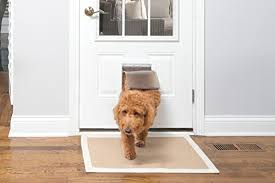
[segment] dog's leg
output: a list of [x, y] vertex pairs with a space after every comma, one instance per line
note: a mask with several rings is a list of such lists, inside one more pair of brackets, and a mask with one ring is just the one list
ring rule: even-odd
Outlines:
[[145, 145], [145, 141], [148, 134], [148, 132], [149, 131], [145, 130], [140, 133], [141, 134], [136, 135], [135, 140], [135, 145], [138, 147], [144, 147]]
[[123, 146], [124, 155], [126, 159], [132, 160], [136, 158], [135, 145], [134, 146], [135, 139], [133, 135], [127, 136], [126, 134], [122, 133], [121, 132], [122, 148]]

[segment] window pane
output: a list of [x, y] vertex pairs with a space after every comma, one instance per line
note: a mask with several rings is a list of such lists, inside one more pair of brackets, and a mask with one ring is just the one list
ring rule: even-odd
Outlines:
[[151, 0], [151, 35], [160, 36], [172, 36], [173, 34], [173, 0]]
[[148, 18], [147, 20], [148, 11], [147, 6], [148, 8], [147, 0], [125, 0], [125, 35], [148, 35]]
[[108, 14], [100, 14], [100, 35], [122, 35], [122, 1], [120, 0], [100, 0], [100, 9], [106, 12], [108, 12]]

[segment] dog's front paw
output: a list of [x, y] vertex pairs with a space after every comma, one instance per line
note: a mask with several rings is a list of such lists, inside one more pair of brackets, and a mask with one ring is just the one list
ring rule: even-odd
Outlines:
[[136, 157], [136, 153], [125, 153], [125, 158], [129, 160], [134, 160]]
[[136, 147], [143, 148], [141, 147], [145, 147], [145, 142], [141, 140], [137, 140], [139, 141], [135, 142]]

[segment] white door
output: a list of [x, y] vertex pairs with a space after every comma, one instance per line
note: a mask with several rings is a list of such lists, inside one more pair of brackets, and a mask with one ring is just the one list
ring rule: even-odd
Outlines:
[[[193, 0], [80, 0], [80, 7], [81, 12], [80, 19], [80, 128], [117, 128], [116, 124], [113, 118], [112, 110], [118, 100], [121, 88], [122, 64], [151, 64], [153, 70], [157, 72], [160, 81], [162, 97], [161, 105], [156, 119], [154, 124], [154, 128], [192, 128], [192, 70], [193, 48]], [[100, 14], [97, 13], [92, 16], [85, 15], [84, 9], [91, 6], [95, 10], [103, 10], [109, 14]]]

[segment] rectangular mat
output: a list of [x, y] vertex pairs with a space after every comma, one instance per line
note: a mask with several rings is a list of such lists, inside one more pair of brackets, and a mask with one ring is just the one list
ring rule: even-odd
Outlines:
[[90, 133], [81, 136], [81, 143], [86, 172], [110, 172], [114, 173], [118, 172], [147, 173], [218, 173], [218, 171], [214, 165], [203, 152], [199, 147], [191, 138], [189, 135], [178, 133], [151, 133], [147, 139], [145, 148], [136, 148], [137, 156], [136, 160], [128, 160], [124, 158], [121, 146], [119, 133]]

